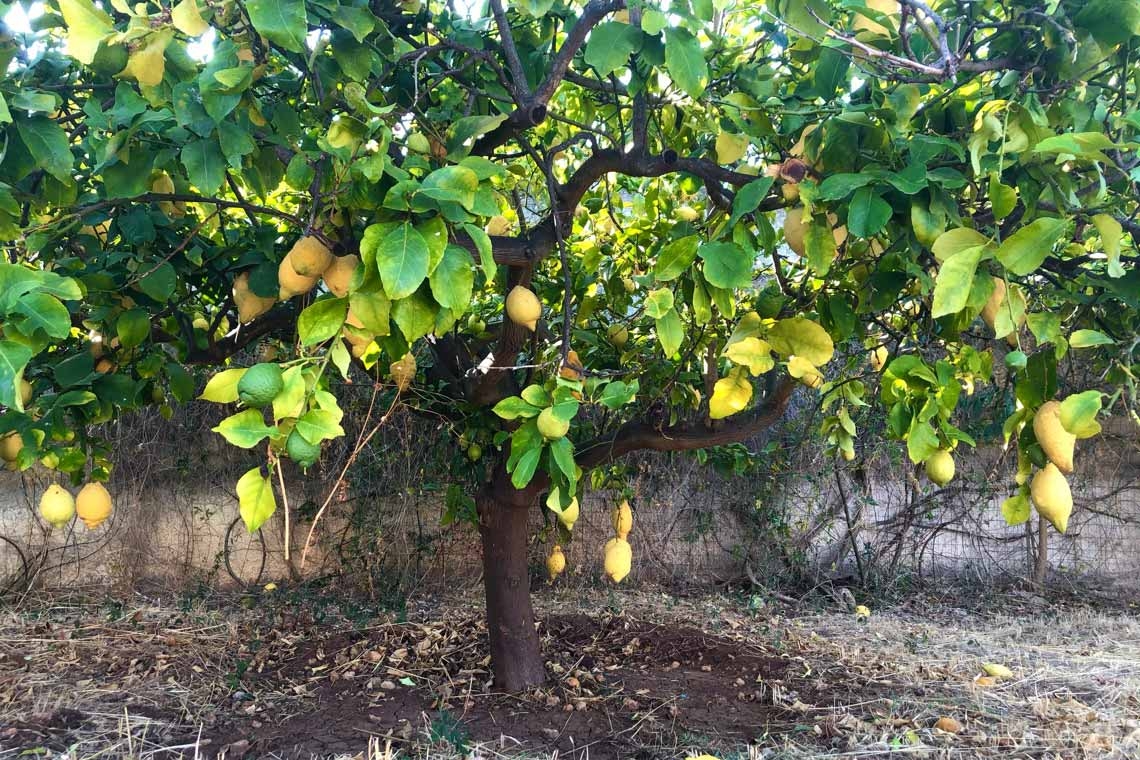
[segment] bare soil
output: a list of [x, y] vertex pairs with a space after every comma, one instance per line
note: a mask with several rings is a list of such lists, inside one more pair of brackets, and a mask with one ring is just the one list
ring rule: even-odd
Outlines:
[[[494, 690], [485, 653], [485, 633], [476, 599], [420, 599], [402, 620], [319, 595], [283, 591], [191, 604], [136, 597], [113, 603], [54, 597], [29, 600], [0, 615], [0, 758], [49, 753], [70, 758], [351, 758], [413, 757], [680, 758], [704, 752], [732, 757], [877, 757], [904, 751], [908, 757], [1140, 758], [1140, 624], [1127, 607], [1103, 611], [1068, 602], [1009, 595], [986, 608], [967, 610], [945, 600], [915, 597], [860, 624], [845, 610], [774, 608], [755, 598], [716, 595], [685, 598], [647, 592], [567, 594], [546, 590], [539, 599], [540, 628], [551, 684], [528, 694], [508, 695]], [[1010, 666], [1013, 677], [988, 681], [981, 670], [988, 661]]]

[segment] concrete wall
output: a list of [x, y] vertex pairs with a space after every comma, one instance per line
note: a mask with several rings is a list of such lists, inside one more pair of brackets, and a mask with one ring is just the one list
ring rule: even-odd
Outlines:
[[[96, 582], [126, 584], [152, 579], [173, 586], [233, 584], [232, 576], [263, 582], [301, 572], [299, 555], [316, 509], [335, 491], [302, 573], [309, 578], [336, 573], [350, 557], [348, 570], [367, 582], [478, 581], [480, 553], [476, 533], [466, 524], [438, 527], [444, 510], [443, 475], [424, 471], [423, 453], [395, 431], [389, 440], [377, 439], [375, 457], [360, 467], [391, 470], [377, 496], [355, 496], [353, 487], [331, 488], [345, 453], [333, 451], [323, 468], [307, 477], [289, 472], [293, 544], [292, 563], [285, 561], [283, 510], [255, 538], [239, 524], [233, 483], [255, 460], [229, 448], [198, 419], [170, 432], [154, 421], [118, 431], [116, 455], [120, 462], [110, 485], [117, 509], [107, 524], [92, 532], [77, 523], [62, 531], [47, 531], [33, 509], [52, 472], [0, 473], [0, 534], [18, 545], [35, 571], [35, 584], [53, 586]], [[1026, 575], [1036, 540], [1022, 527], [1007, 527], [999, 510], [1012, 485], [1013, 462], [993, 447], [959, 456], [959, 476], [947, 489], [935, 490], [922, 478], [915, 479], [899, 451], [883, 445], [857, 469], [836, 470], [806, 445], [777, 470], [734, 477], [716, 475], [687, 455], [649, 456], [632, 462], [628, 479], [635, 491], [634, 566], [632, 580], [703, 583], [743, 578], [746, 564], [760, 580], [777, 585], [790, 574], [807, 572], [830, 577], [858, 574], [847, 524], [853, 526], [865, 572], [967, 573], [986, 578]], [[1050, 562], [1058, 577], [1095, 575], [1138, 586], [1140, 583], [1140, 435], [1127, 421], [1109, 425], [1104, 436], [1081, 445], [1072, 484], [1078, 505], [1068, 535], [1051, 537]], [[602, 545], [611, 535], [612, 494], [587, 492], [573, 542], [566, 547], [571, 572], [562, 582], [593, 582], [599, 575]], [[21, 570], [17, 551], [0, 540], [0, 589]], [[532, 513], [536, 570], [551, 542], [537, 511]]]

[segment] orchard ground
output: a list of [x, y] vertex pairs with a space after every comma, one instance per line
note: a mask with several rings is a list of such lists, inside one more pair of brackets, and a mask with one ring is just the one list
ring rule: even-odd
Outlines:
[[[481, 597], [472, 589], [443, 597], [419, 593], [396, 613], [329, 589], [262, 589], [242, 595], [176, 596], [158, 593], [113, 597], [102, 591], [13, 599], [0, 614], [0, 757], [117, 758], [592, 758], [681, 758], [708, 753], [720, 758], [1131, 758], [1140, 757], [1140, 619], [1134, 602], [1086, 590], [1050, 591], [1048, 598], [1018, 589], [983, 592], [962, 588], [916, 591], [890, 602], [858, 598], [874, 607], [865, 623], [818, 589], [791, 605], [747, 590], [680, 595], [664, 589], [541, 590], [535, 595], [550, 684], [542, 690], [507, 696], [491, 687]], [[1008, 666], [1011, 678], [986, 679], [985, 663]]]

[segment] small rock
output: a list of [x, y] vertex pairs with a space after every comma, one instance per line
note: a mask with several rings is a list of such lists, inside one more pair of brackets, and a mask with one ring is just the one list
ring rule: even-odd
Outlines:
[[229, 758], [242, 758], [250, 748], [250, 741], [244, 739], [229, 744], [223, 748], [222, 753]]
[[557, 740], [560, 732], [554, 728], [547, 727], [541, 729], [541, 732], [546, 739], [552, 741]]
[[397, 684], [390, 680], [385, 680], [380, 683], [380, 689], [388, 691], [394, 690], [397, 688]]
[[624, 708], [631, 711], [636, 711], [640, 708], [640, 704], [635, 700], [631, 698], [626, 698], [622, 703]]
[[368, 662], [374, 664], [381, 662], [383, 659], [383, 655], [379, 652], [375, 650], [368, 650], [364, 655], [364, 659]]
[[947, 733], [956, 734], [960, 733], [963, 729], [962, 723], [951, 717], [945, 716], [940, 718], [939, 718], [935, 724], [934, 728], [943, 731]]

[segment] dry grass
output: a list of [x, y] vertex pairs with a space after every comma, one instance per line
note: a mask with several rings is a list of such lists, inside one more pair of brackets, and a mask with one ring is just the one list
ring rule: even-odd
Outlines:
[[[722, 758], [1007, 758], [1140, 758], [1140, 619], [1128, 608], [1091, 607], [1070, 601], [1049, 603], [1023, 595], [1002, 595], [964, 605], [953, 599], [915, 595], [859, 624], [846, 610], [772, 607], [754, 598], [716, 594], [680, 598], [661, 591], [565, 592], [546, 590], [538, 597], [539, 615], [585, 613], [698, 627], [722, 640], [779, 654], [794, 664], [795, 689], [774, 687], [768, 696], [783, 716], [750, 746], [731, 744], [712, 727], [672, 733], [668, 743], [653, 744], [652, 723], [671, 702], [662, 700], [619, 729], [641, 744], [643, 758], [681, 758], [707, 750]], [[250, 633], [287, 622], [285, 635], [303, 642], [317, 622], [272, 601], [247, 610], [233, 598], [188, 604], [133, 595], [123, 604], [91, 601], [92, 597], [54, 595], [27, 599], [17, 607], [0, 611], [0, 759], [53, 745], [52, 756], [69, 760], [187, 758], [240, 755], [243, 748], [203, 744], [204, 727], [241, 705], [233, 701]], [[442, 736], [427, 711], [401, 735], [360, 736], [357, 749], [337, 758], [565, 758], [567, 754], [529, 749], [508, 736], [475, 736], [462, 754]], [[420, 599], [408, 615], [443, 630], [454, 624], [447, 655], [473, 657], [479, 653], [478, 599]], [[396, 623], [391, 617], [370, 619], [368, 628], [414, 638], [418, 623]], [[1014, 675], [990, 684], [980, 679], [984, 662], [1006, 665]], [[953, 718], [962, 728], [957, 734], [934, 728], [939, 718]], [[611, 757], [586, 751], [573, 757]], [[415, 675], [432, 684], [427, 669]], [[350, 626], [342, 614], [332, 625]], [[66, 747], [50, 744], [66, 734]]]

